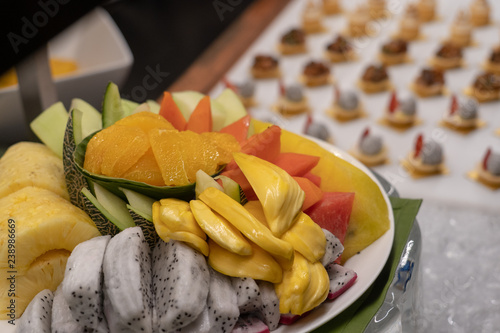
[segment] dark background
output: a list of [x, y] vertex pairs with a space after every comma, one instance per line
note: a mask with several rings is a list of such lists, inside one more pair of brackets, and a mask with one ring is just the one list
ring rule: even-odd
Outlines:
[[[121, 89], [122, 95], [130, 95], [132, 88], [140, 84], [147, 73], [144, 68], [159, 66], [162, 72], [170, 73], [156, 88], [147, 92], [147, 99], [155, 99], [184, 72], [187, 67], [244, 11], [253, 0], [127, 0], [106, 2], [95, 0], [4, 0], [0, 12], [0, 73], [4, 72], [96, 6], [100, 5], [110, 13], [122, 32], [130, 47], [134, 57], [134, 63], [128, 79]], [[11, 41], [14, 34], [23, 38], [21, 42], [17, 40], [18, 53], [14, 48]], [[35, 31], [27, 29], [27, 21], [34, 25]]]

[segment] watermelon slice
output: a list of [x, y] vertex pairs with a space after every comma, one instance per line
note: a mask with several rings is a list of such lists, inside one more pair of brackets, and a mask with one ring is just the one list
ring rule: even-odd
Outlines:
[[293, 178], [299, 185], [304, 192], [305, 196], [304, 202], [302, 207], [302, 211], [306, 210], [321, 200], [323, 196], [323, 191], [309, 179], [302, 177], [298, 177], [294, 176]]
[[335, 235], [341, 242], [343, 245], [346, 234], [352, 209], [355, 194], [351, 192], [323, 192], [323, 198], [304, 212], [308, 215], [318, 224], [323, 228], [326, 229]]

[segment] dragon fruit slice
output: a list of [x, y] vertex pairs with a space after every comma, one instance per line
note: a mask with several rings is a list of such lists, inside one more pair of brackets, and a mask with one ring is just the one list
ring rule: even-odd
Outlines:
[[244, 315], [239, 318], [236, 324], [231, 332], [234, 333], [269, 333], [270, 331], [268, 326], [258, 318], [252, 315]]
[[236, 323], [240, 314], [237, 302], [237, 296], [229, 277], [209, 268], [210, 274], [210, 282], [207, 303], [209, 322], [210, 320], [210, 326], [213, 332], [230, 332]]
[[169, 332], [188, 325], [196, 319], [206, 306], [209, 286], [210, 275], [205, 257], [200, 253], [188, 246], [182, 242], [172, 240], [167, 243], [159, 241], [153, 252], [153, 274], [154, 278], [153, 287], [157, 317], [157, 329], [160, 333], [165, 331]]
[[24, 332], [51, 333], [51, 318], [52, 306], [54, 295], [48, 288], [38, 293], [29, 304], [23, 314], [18, 321], [16, 331], [20, 333]]
[[280, 319], [279, 304], [279, 299], [275, 291], [273, 284], [265, 281], [257, 281], [260, 292], [262, 304], [260, 310], [263, 318], [263, 322], [268, 326], [271, 331], [275, 330], [278, 327]]
[[223, 332], [229, 332], [227, 331], [223, 331], [215, 330], [211, 325], [211, 319], [209, 315], [209, 311], [207, 306], [205, 306], [202, 311], [196, 319], [186, 326], [179, 328], [174, 331], [177, 333], [200, 333]]
[[357, 274], [351, 269], [345, 267], [338, 264], [333, 263], [326, 267], [330, 280], [330, 289], [327, 297], [330, 301], [338, 297], [353, 285], [357, 278]]
[[81, 326], [92, 329], [96, 332], [107, 332], [108, 330], [106, 321], [103, 310], [103, 295], [102, 290], [103, 276], [102, 267], [105, 250], [111, 236], [107, 235], [94, 238], [77, 245], [72, 252], [67, 262], [61, 293], [73, 316]]
[[343, 245], [340, 241], [334, 234], [324, 228], [323, 231], [326, 237], [326, 246], [325, 253], [321, 261], [325, 267], [334, 262], [342, 253], [344, 249]]
[[254, 279], [250, 278], [242, 278], [234, 277], [232, 279], [232, 283], [237, 295], [237, 301], [240, 313], [241, 314], [255, 312], [259, 311], [262, 306], [261, 294], [258, 286]]
[[62, 287], [61, 283], [54, 294], [53, 302], [52, 307], [51, 331], [54, 333], [63, 333], [67, 332], [76, 333], [93, 332], [93, 329], [89, 328], [86, 328], [78, 323], [76, 319], [73, 316], [68, 304], [65, 299], [63, 294]]
[[280, 323], [286, 325], [290, 325], [294, 323], [302, 317], [302, 315], [288, 313], [286, 314], [281, 314], [280, 317]]
[[103, 261], [104, 285], [103, 289], [104, 295], [104, 312], [108, 321], [110, 332], [152, 332], [152, 296], [151, 281], [152, 283], [150, 252], [148, 243], [144, 238], [141, 227], [132, 227], [122, 231], [108, 242]]

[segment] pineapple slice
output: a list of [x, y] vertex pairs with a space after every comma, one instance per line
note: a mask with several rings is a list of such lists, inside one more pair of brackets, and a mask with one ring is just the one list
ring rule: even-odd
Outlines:
[[20, 142], [10, 147], [5, 153], [0, 160], [0, 199], [26, 186], [33, 186], [48, 189], [66, 199], [69, 200], [69, 196], [66, 187], [62, 160], [55, 155], [49, 148], [42, 144], [30, 142]]
[[[16, 316], [20, 316], [33, 296], [42, 290], [48, 288], [53, 290], [62, 280], [67, 258], [75, 246], [81, 242], [99, 235], [98, 231], [91, 219], [82, 211], [58, 195], [48, 190], [35, 187], [25, 187], [0, 200], [0, 319], [7, 319], [7, 307], [13, 299], [16, 305]], [[12, 274], [15, 278], [15, 290], [10, 292], [11, 283], [8, 279]]]

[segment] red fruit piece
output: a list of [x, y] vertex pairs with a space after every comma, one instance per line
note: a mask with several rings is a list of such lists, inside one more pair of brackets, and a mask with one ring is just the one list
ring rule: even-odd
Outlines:
[[293, 177], [297, 182], [305, 194], [305, 197], [302, 208], [302, 211], [304, 211], [318, 202], [322, 199], [323, 193], [321, 189], [308, 179], [303, 177]]
[[399, 103], [397, 99], [397, 96], [396, 91], [393, 91], [391, 95], [391, 97], [389, 105], [389, 111], [390, 113], [394, 113], [397, 108]]
[[483, 161], [482, 166], [484, 170], [487, 170], [487, 165], [489, 157], [490, 159], [491, 152], [491, 148], [488, 148], [488, 149], [483, 159]]
[[308, 172], [318, 164], [320, 157], [316, 156], [290, 152], [285, 153], [279, 153], [273, 163], [284, 170], [292, 176], [302, 176]]
[[415, 147], [414, 158], [417, 158], [420, 154], [421, 151], [423, 147], [423, 135], [421, 134], [420, 133], [416, 140]]
[[324, 192], [321, 200], [304, 212], [311, 217], [318, 225], [334, 234], [341, 242], [343, 245], [346, 234], [354, 201], [355, 193], [349, 192]]
[[176, 104], [173, 99], [172, 95], [166, 91], [164, 94], [160, 108], [159, 114], [172, 124], [177, 130], [182, 131], [186, 128], [186, 120]]
[[210, 96], [204, 96], [198, 103], [191, 115], [186, 125], [186, 130], [190, 130], [196, 133], [200, 134], [206, 132], [212, 132], [212, 118], [210, 100]]
[[249, 128], [250, 124], [250, 117], [251, 116], [247, 115], [238, 120], [226, 126], [219, 131], [219, 132], [224, 133], [232, 134], [241, 145], [247, 138]]
[[450, 109], [450, 115], [451, 115], [455, 114], [458, 109], [458, 100], [456, 95], [454, 94], [452, 97]]

